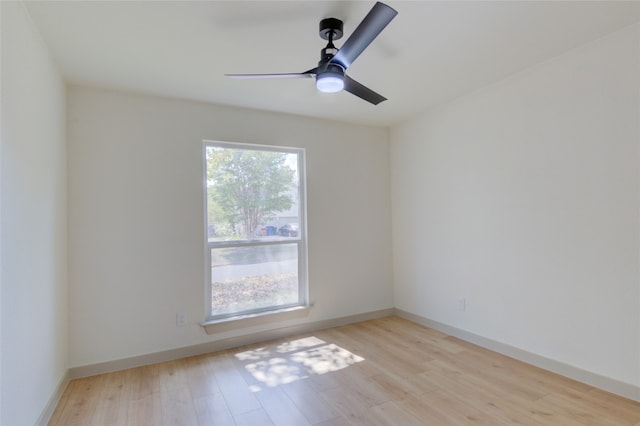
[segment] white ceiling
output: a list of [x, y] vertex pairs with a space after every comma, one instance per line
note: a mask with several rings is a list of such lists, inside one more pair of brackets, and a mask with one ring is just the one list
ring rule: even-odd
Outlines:
[[337, 17], [344, 21], [345, 37], [335, 43], [339, 48], [373, 5], [375, 1], [102, 1], [26, 1], [27, 7], [65, 78], [70, 82], [215, 103], [305, 115], [379, 126], [393, 125], [436, 105], [488, 84], [582, 44], [640, 20], [640, 2], [552, 1], [523, 2], [386, 1], [400, 13], [348, 70], [348, 75], [390, 99], [375, 107], [348, 93], [328, 94], [318, 93], [311, 79], [234, 80], [224, 77], [223, 73], [301, 72], [316, 66], [320, 52], [326, 42], [318, 37], [318, 23], [322, 18]]

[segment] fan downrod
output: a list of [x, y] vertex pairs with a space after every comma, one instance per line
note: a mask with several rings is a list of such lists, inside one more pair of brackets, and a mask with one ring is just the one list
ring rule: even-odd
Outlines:
[[327, 18], [320, 21], [319, 28], [319, 35], [322, 39], [327, 40], [336, 40], [340, 39], [343, 35], [343, 21], [339, 19], [335, 18]]

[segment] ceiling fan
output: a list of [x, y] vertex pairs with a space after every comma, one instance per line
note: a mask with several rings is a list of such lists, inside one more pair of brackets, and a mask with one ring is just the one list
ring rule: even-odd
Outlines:
[[376, 105], [385, 100], [386, 98], [354, 80], [345, 74], [346, 70], [392, 20], [397, 15], [398, 11], [378, 1], [339, 50], [332, 43], [343, 36], [343, 22], [336, 18], [327, 18], [320, 21], [319, 28], [319, 34], [321, 38], [328, 41], [327, 46], [321, 50], [321, 56], [317, 67], [300, 73], [258, 74], [225, 74], [227, 77], [241, 79], [270, 78], [311, 78], [315, 77], [317, 90], [324, 92], [332, 93], [344, 90], [364, 100]]

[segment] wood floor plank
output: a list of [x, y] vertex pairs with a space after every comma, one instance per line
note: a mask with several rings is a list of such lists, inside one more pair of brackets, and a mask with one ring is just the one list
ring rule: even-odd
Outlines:
[[158, 364], [159, 382], [161, 391], [165, 392], [167, 391], [185, 388], [188, 384], [184, 368], [186, 360], [182, 359], [171, 361]]
[[261, 408], [249, 411], [234, 415], [234, 419], [237, 426], [274, 426], [274, 424], [264, 409]]
[[[416, 377], [416, 373], [422, 371], [421, 366], [417, 368], [401, 362], [393, 362], [387, 357], [381, 354], [380, 350], [376, 346], [377, 339], [367, 339], [361, 338], [357, 339], [349, 338], [352, 337], [350, 328], [345, 327], [344, 330], [339, 329], [324, 330], [326, 338], [334, 341], [348, 350], [359, 356], [367, 354], [365, 362], [356, 364], [356, 368], [366, 369], [366, 374], [371, 377], [384, 373], [390, 374], [403, 379], [411, 381]], [[422, 389], [422, 391], [426, 391], [430, 389]], [[416, 383], [419, 387], [421, 383]]]
[[161, 421], [164, 426], [198, 426], [199, 424], [196, 411], [195, 406], [188, 387], [186, 386], [179, 388], [170, 387], [161, 391], [161, 412], [162, 410]]
[[429, 368], [437, 367], [443, 370], [468, 376], [470, 380], [473, 380], [481, 386], [492, 386], [499, 392], [524, 401], [535, 401], [545, 396], [547, 394], [536, 389], [532, 389], [529, 383], [511, 376], [497, 368], [492, 368], [482, 364], [478, 365], [471, 364], [466, 360], [460, 360], [460, 354], [450, 356], [443, 354], [441, 358], [433, 361], [428, 364]]
[[412, 393], [416, 395], [432, 391], [437, 389], [437, 387], [422, 375], [409, 375], [405, 376], [391, 372], [383, 372], [375, 376], [371, 377], [371, 381], [375, 382], [389, 393], [393, 399], [403, 399], [407, 394]]
[[320, 395], [311, 385], [309, 380], [301, 380], [286, 384], [281, 386], [282, 390], [286, 393], [289, 398], [298, 408], [304, 415], [311, 424], [318, 424], [339, 417], [339, 415]]
[[149, 365], [136, 368], [131, 370], [130, 382], [131, 390], [131, 400], [145, 399], [151, 395], [160, 393], [160, 385], [159, 364], [154, 365]]
[[300, 410], [280, 387], [268, 388], [256, 393], [256, 396], [271, 419], [275, 425], [282, 425], [289, 424], [299, 426], [310, 426], [311, 424]]
[[342, 417], [337, 417], [339, 418], [333, 418], [316, 424], [315, 426], [353, 426], [353, 424], [349, 422], [346, 418]]
[[137, 426], [141, 425], [150, 426], [162, 426], [162, 403], [160, 395], [160, 392], [156, 392], [147, 394], [139, 398], [129, 400], [128, 416], [126, 424], [129, 426]]
[[629, 400], [552, 373], [397, 317], [387, 317], [214, 353], [80, 379], [72, 380], [63, 393], [49, 423], [54, 426], [93, 425], [252, 425], [296, 425], [343, 426], [484, 424], [495, 425], [593, 425], [640, 426], [640, 402]]
[[486, 349], [474, 347], [473, 350], [467, 350], [457, 356], [459, 360], [464, 360], [472, 365], [476, 366], [483, 365], [486, 370], [497, 369], [501, 375], [506, 376], [511, 380], [517, 379], [528, 384], [529, 389], [537, 391], [542, 395], [553, 393], [572, 394], [579, 398], [583, 394], [593, 388], [591, 386], [551, 373], [535, 366], [524, 364], [512, 358], [502, 355], [496, 354]]
[[607, 392], [593, 387], [584, 398], [591, 404], [604, 408], [610, 412], [614, 412], [618, 415], [623, 417], [625, 423], [640, 423], [640, 403]]
[[376, 420], [376, 424], [388, 425], [393, 426], [393, 425], [414, 426], [422, 426], [425, 424], [412, 414], [406, 411], [392, 401], [388, 401], [372, 407], [371, 410], [373, 416]]
[[520, 406], [527, 406], [545, 396], [538, 393], [530, 393], [526, 387], [526, 383], [519, 382], [515, 383], [505, 382], [500, 379], [491, 377], [464, 364], [454, 364], [447, 360], [435, 360], [429, 363], [427, 372], [418, 375], [435, 386], [432, 373], [439, 373], [447, 377], [451, 377], [458, 381], [468, 384], [475, 389], [494, 395], [503, 400], [510, 401]]
[[212, 359], [212, 364], [214, 375], [230, 411], [234, 416], [251, 411], [261, 409], [262, 407], [247, 383], [231, 359], [229, 353], [224, 352]]
[[429, 392], [419, 395], [410, 394], [401, 400], [394, 401], [398, 406], [417, 418], [426, 425], [444, 425], [451, 424], [450, 418], [444, 413], [438, 410], [434, 410], [431, 405], [426, 402], [428, 398], [433, 392]]
[[338, 372], [332, 372], [320, 375], [313, 375], [306, 379], [311, 387], [318, 392], [329, 389], [341, 386], [341, 383], [338, 378], [340, 374], [338, 370]]
[[369, 406], [377, 405], [390, 400], [393, 398], [393, 393], [376, 381], [368, 377], [358, 374], [358, 371], [354, 369], [346, 369], [336, 376], [341, 383], [341, 388], [348, 390], [352, 393], [359, 396]]
[[356, 393], [352, 389], [345, 387], [336, 387], [321, 392], [321, 396], [344, 418], [351, 424], [356, 425], [375, 425], [375, 418], [371, 412], [369, 402], [361, 393]]
[[542, 423], [547, 425], [576, 426], [584, 426], [584, 424], [573, 416], [560, 413], [553, 407], [536, 406], [530, 410], [530, 416]]
[[602, 422], [606, 424], [606, 421], [611, 420], [617, 424], [632, 423], [640, 419], [640, 411], [636, 409], [635, 413], [626, 411], [623, 402], [618, 400], [614, 408], [608, 405], [601, 400], [592, 397], [589, 391], [585, 394], [580, 395], [576, 393], [564, 393], [553, 394], [552, 396], [559, 398], [561, 406], [570, 407], [578, 411], [591, 413], [597, 417], [603, 419]]
[[536, 402], [535, 406], [540, 409], [560, 414], [572, 419], [585, 426], [594, 426], [598, 425], [605, 426], [615, 426], [622, 423], [614, 417], [614, 413], [602, 413], [593, 409], [592, 407], [574, 400], [570, 400], [557, 395], [549, 395]]
[[454, 354], [466, 349], [457, 343], [447, 339], [446, 337], [440, 337], [427, 333], [423, 333], [413, 328], [408, 333], [398, 330], [397, 323], [392, 320], [379, 319], [374, 322], [366, 322], [361, 325], [373, 335], [379, 335], [387, 341], [391, 342], [390, 349], [399, 350], [402, 356], [409, 356], [416, 359], [425, 360], [426, 353], [420, 345], [430, 345]]
[[211, 425], [235, 425], [235, 422], [231, 413], [227, 406], [223, 396], [221, 392], [214, 394], [205, 396], [195, 399], [194, 403], [198, 420], [200, 426]]
[[455, 395], [457, 399], [470, 406], [505, 424], [520, 425], [545, 426], [529, 416], [527, 411], [517, 409], [520, 405], [511, 403], [510, 400], [482, 386], [478, 386], [467, 379], [466, 375], [451, 374], [447, 374], [437, 371], [432, 371], [423, 374], [430, 380], [433, 385], [438, 387], [440, 391]]
[[477, 425], [492, 425], [496, 426], [509, 424], [494, 417], [492, 417], [470, 405], [456, 395], [452, 393], [441, 390], [422, 394], [422, 403], [426, 405], [432, 411], [440, 413], [447, 421], [443, 424]]
[[133, 375], [131, 370], [125, 370], [110, 374], [105, 376], [94, 414], [92, 420], [92, 424], [98, 426], [120, 426], [127, 423], [128, 418], [128, 413], [131, 390], [130, 384], [132, 381]]
[[185, 368], [185, 374], [186, 382], [193, 398], [196, 399], [207, 396], [218, 395], [220, 394], [220, 389], [215, 376], [213, 367], [208, 356], [199, 356], [186, 359], [184, 364]]
[[365, 351], [369, 354], [366, 358], [371, 360], [380, 364], [388, 364], [392, 363], [397, 365], [401, 365], [406, 369], [413, 373], [421, 372], [423, 369], [422, 365], [425, 359], [421, 358], [417, 358], [403, 352], [392, 344], [379, 345], [375, 343], [382, 340], [380, 334], [372, 335], [369, 329], [364, 327], [359, 324], [357, 324], [348, 329], [349, 335], [353, 340], [358, 340], [366, 346], [360, 351]]
[[60, 414], [54, 413], [54, 417], [56, 420], [56, 425], [67, 426], [85, 426], [91, 424], [99, 401], [99, 398], [106, 375], [101, 375], [88, 378], [84, 378], [71, 381], [64, 393], [69, 395], [63, 398], [66, 402], [63, 407], [57, 407], [56, 411], [61, 410]]

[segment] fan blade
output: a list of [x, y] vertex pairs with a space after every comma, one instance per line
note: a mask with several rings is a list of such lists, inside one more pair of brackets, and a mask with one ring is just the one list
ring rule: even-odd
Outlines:
[[225, 74], [225, 76], [235, 79], [266, 79], [289, 78], [310, 78], [314, 77], [317, 71], [317, 67], [313, 69], [309, 70], [302, 73], [287, 73], [265, 74]]
[[345, 42], [334, 57], [328, 62], [338, 64], [346, 70], [353, 62], [367, 47], [392, 20], [396, 16], [398, 12], [392, 8], [378, 1], [359, 25]]
[[364, 100], [376, 105], [386, 100], [386, 98], [370, 89], [358, 82], [354, 80], [346, 75], [344, 75], [344, 90], [354, 95], [359, 97]]

